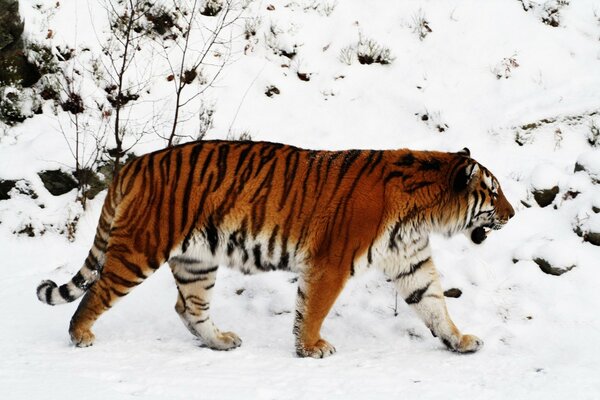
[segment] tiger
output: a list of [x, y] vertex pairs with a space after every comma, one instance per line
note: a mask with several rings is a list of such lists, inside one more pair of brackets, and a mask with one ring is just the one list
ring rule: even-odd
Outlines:
[[84, 295], [70, 322], [69, 332], [72, 343], [80, 348], [92, 345], [95, 338], [91, 328], [100, 316], [165, 263], [171, 268], [178, 292], [175, 310], [189, 331], [210, 349], [227, 350], [240, 346], [242, 342], [237, 334], [219, 329], [211, 320], [210, 305], [218, 269], [223, 265], [236, 268], [246, 274], [275, 270], [294, 271], [299, 274], [293, 330], [296, 354], [301, 357], [322, 358], [333, 354], [337, 349], [320, 335], [321, 325], [349, 278], [372, 268], [379, 268], [429, 329], [449, 350], [461, 353], [476, 352], [484, 342], [474, 335], [462, 334], [449, 317], [439, 276], [432, 259], [430, 235], [436, 233], [448, 236], [463, 232], [478, 244], [491, 232], [504, 226], [515, 213], [493, 174], [472, 158], [467, 148], [455, 153], [433, 151], [393, 150], [307, 150], [284, 144], [264, 142], [214, 140], [193, 142], [172, 147], [138, 157], [124, 166], [108, 188], [93, 243], [83, 266], [68, 282], [60, 286], [49, 280], [42, 281], [37, 288], [38, 300], [50, 305], [71, 302]]

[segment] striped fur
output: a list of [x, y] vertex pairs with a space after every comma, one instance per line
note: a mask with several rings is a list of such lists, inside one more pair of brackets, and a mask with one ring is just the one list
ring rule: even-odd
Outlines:
[[449, 235], [487, 227], [498, 230], [514, 213], [492, 174], [471, 158], [467, 150], [456, 153], [387, 150], [311, 151], [276, 143], [207, 141], [182, 145], [139, 157], [124, 167], [111, 186], [105, 201], [93, 246], [81, 270], [66, 284], [58, 286], [53, 281], [43, 281], [37, 289], [38, 299], [50, 305], [70, 302], [86, 293], [70, 323], [70, 336], [77, 346], [87, 346], [93, 343], [92, 325], [101, 314], [167, 261], [170, 265], [178, 287], [177, 311], [188, 330], [214, 349], [228, 349], [240, 346], [241, 340], [233, 332], [221, 332], [210, 319], [210, 300], [219, 264], [235, 267], [246, 273], [276, 270], [291, 270], [300, 273], [294, 328], [296, 351], [300, 356], [323, 357], [333, 353], [335, 348], [320, 336], [320, 326], [348, 278], [370, 267], [380, 267], [439, 339], [455, 351], [474, 351], [482, 344], [479, 339], [459, 332], [449, 318], [429, 246], [429, 233], [436, 232]]

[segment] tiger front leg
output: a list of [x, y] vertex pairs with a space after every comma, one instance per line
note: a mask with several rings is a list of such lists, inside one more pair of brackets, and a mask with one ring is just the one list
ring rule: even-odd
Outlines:
[[296, 308], [296, 312], [293, 331], [295, 336], [296, 350], [297, 355], [301, 357], [323, 358], [333, 354], [337, 351], [334, 346], [320, 336], [320, 330], [323, 322], [343, 287], [350, 274], [339, 270], [314, 268], [304, 273], [299, 280]]
[[432, 261], [429, 257], [412, 265], [407, 271], [401, 272], [393, 278], [399, 292], [405, 300], [417, 313], [431, 331], [433, 335], [439, 338], [450, 350], [462, 353], [477, 352], [483, 345], [483, 341], [474, 335], [462, 334], [452, 321], [448, 313], [438, 274]]

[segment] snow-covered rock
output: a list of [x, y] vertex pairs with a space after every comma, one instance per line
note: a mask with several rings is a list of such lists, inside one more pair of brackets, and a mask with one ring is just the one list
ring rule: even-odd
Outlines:
[[579, 156], [575, 165], [575, 172], [580, 171], [586, 171], [595, 183], [600, 183], [600, 149], [593, 150], [583, 153]]

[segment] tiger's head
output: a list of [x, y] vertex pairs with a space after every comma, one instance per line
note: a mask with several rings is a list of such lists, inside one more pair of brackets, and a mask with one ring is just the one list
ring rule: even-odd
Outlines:
[[[474, 243], [479, 244], [483, 242], [491, 230], [497, 230], [503, 227], [515, 214], [514, 209], [506, 198], [496, 177], [486, 168], [471, 158], [469, 149], [465, 148], [457, 154], [462, 158], [451, 178], [452, 182], [452, 189], [463, 205], [463, 209], [467, 213], [463, 215], [463, 230], [471, 239]], [[468, 207], [464, 207], [465, 202]]]

